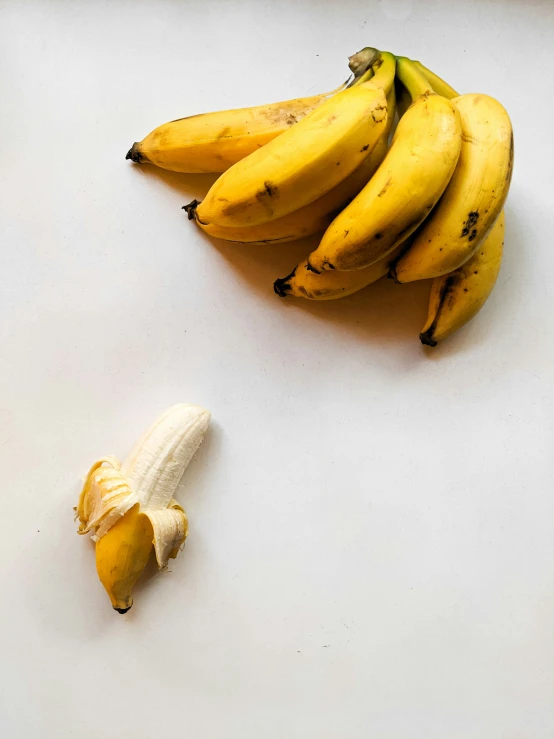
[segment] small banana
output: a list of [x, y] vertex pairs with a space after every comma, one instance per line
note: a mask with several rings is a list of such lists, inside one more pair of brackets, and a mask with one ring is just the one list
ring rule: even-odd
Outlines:
[[[286, 131], [327, 99], [346, 87], [346, 83], [327, 93], [259, 106], [221, 111], [185, 117], [164, 124], [156, 128], [141, 141], [133, 144], [125, 157], [136, 163], [150, 163], [162, 168], [183, 173], [220, 173]], [[377, 50], [367, 47], [350, 58], [350, 66], [355, 76], [351, 85], [356, 84], [367, 75], [368, 70], [377, 54]]]
[[431, 288], [428, 317], [420, 335], [421, 343], [431, 346], [435, 346], [471, 320], [481, 309], [492, 291], [499, 273], [502, 259], [505, 225], [504, 211], [502, 212], [488, 235], [482, 242], [480, 247], [464, 265], [451, 273], [434, 279]]
[[274, 284], [274, 291], [281, 297], [291, 296], [315, 300], [332, 300], [348, 296], [368, 286], [387, 274], [392, 263], [404, 249], [406, 245], [402, 244], [382, 259], [362, 269], [347, 271], [327, 271], [316, 274], [309, 267], [307, 259], [300, 263], [291, 274], [284, 278], [277, 279]]
[[441, 200], [417, 235], [411, 248], [396, 264], [393, 271], [394, 278], [401, 283], [444, 275], [460, 267], [478, 248], [496, 221], [508, 194], [513, 166], [513, 135], [509, 117], [502, 105], [492, 97], [482, 94], [465, 94], [452, 100], [460, 114], [462, 123], [462, 144], [460, 158], [451, 180]]
[[286, 215], [312, 202], [330, 190], [355, 170], [373, 149], [384, 131], [387, 115], [385, 93], [370, 82], [340, 92], [324, 102], [294, 126], [223, 173], [210, 189], [204, 200], [196, 208], [196, 218], [203, 223], [236, 228], [263, 223]]
[[197, 199], [184, 207], [188, 214], [204, 232], [213, 237], [235, 242], [258, 244], [284, 243], [322, 232], [327, 228], [337, 214], [369, 181], [385, 157], [388, 147], [388, 138], [394, 117], [395, 107], [395, 91], [393, 85], [387, 96], [387, 123], [384, 133], [369, 156], [361, 163], [355, 171], [323, 196], [299, 209], [280, 218], [258, 225], [239, 228], [231, 228], [214, 224], [202, 224], [196, 217]]
[[308, 258], [310, 268], [316, 271], [361, 269], [381, 259], [409, 237], [423, 221], [442, 195], [453, 173], [459, 156], [461, 143], [461, 125], [459, 113], [449, 101], [431, 91], [428, 82], [413, 66], [409, 60], [397, 58], [398, 76], [414, 101], [398, 125], [388, 154], [371, 180], [353, 201], [339, 214], [326, 231], [318, 247]]
[[98, 575], [110, 598], [113, 608], [121, 613], [127, 612], [133, 604], [132, 589], [147, 563], [153, 549], [160, 569], [165, 569], [170, 558], [175, 558], [187, 535], [187, 520], [185, 512], [173, 497], [183, 473], [203, 439], [208, 427], [210, 418], [209, 412], [199, 406], [179, 403], [162, 414], [143, 436], [123, 465], [114, 457], [103, 457], [92, 466], [86, 478], [76, 510], [76, 518], [80, 519], [78, 534], [94, 533], [92, 537], [96, 544], [96, 560]]

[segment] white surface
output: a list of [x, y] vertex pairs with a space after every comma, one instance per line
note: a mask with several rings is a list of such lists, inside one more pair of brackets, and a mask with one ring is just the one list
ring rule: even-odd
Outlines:
[[[7, 739], [147, 739], [173, 735], [207, 739], [545, 739], [554, 737], [554, 579], [552, 246], [554, 6], [551, 2], [361, 2], [10, 2], [0, 2], [1, 341], [0, 404], [2, 472], [0, 734]], [[486, 91], [500, 98], [514, 119], [517, 163], [507, 213], [506, 258], [496, 291], [480, 317], [444, 347], [426, 353], [416, 338], [426, 311], [427, 285], [395, 286], [389, 281], [336, 304], [288, 303], [273, 296], [272, 280], [288, 272], [308, 246], [253, 248], [210, 243], [187, 222], [179, 206], [205, 191], [210, 178], [178, 177], [124, 162], [128, 147], [159, 123], [195, 112], [284, 99], [333, 87], [345, 77], [347, 55], [368, 44], [420, 58], [463, 91]], [[213, 427], [185, 478], [179, 497], [192, 523], [189, 544], [168, 575], [152, 578], [136, 593], [135, 608], [124, 618], [113, 612], [96, 577], [92, 547], [75, 533], [72, 515], [82, 473], [101, 454], [125, 455], [137, 436], [164, 407], [181, 400], [204, 404], [213, 411]]]

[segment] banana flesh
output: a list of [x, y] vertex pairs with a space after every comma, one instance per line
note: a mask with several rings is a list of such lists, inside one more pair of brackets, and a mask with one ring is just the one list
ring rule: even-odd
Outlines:
[[409, 237], [428, 215], [444, 191], [451, 177], [459, 157], [461, 142], [461, 125], [458, 111], [444, 98], [429, 91], [419, 96], [399, 122], [388, 154], [371, 180], [359, 194], [337, 217], [326, 231], [319, 246], [308, 258], [310, 266], [314, 271], [361, 269], [381, 259]]
[[282, 217], [312, 202], [333, 188], [355, 170], [375, 147], [385, 128], [387, 116], [385, 93], [370, 81], [338, 93], [318, 106], [314, 111], [276, 139], [244, 159], [222, 174], [196, 209], [196, 218], [202, 223], [236, 228], [256, 225]]
[[504, 212], [502, 212], [490, 232], [474, 255], [462, 266], [451, 273], [434, 279], [431, 288], [428, 316], [420, 335], [422, 343], [431, 346], [435, 346], [471, 320], [481, 309], [492, 291], [500, 270], [503, 250], [505, 226]]
[[203, 407], [187, 404], [180, 404], [171, 408], [158, 418], [137, 444], [123, 466], [113, 457], [102, 458], [91, 467], [82, 490], [76, 510], [81, 535], [92, 531], [96, 546], [97, 571], [115, 610], [125, 613], [132, 606], [132, 589], [154, 550], [159, 568], [165, 569], [170, 558], [175, 558], [186, 537], [188, 525], [185, 512], [173, 497], [184, 471], [203, 439], [209, 425], [210, 415]]
[[507, 197], [513, 168], [513, 136], [510, 120], [503, 106], [490, 96], [482, 94], [465, 94], [452, 100], [460, 114], [462, 125], [462, 144], [460, 157], [455, 171], [442, 199], [419, 232], [409, 252], [399, 260], [394, 269], [394, 278], [402, 283], [420, 279], [433, 278], [449, 273], [461, 266], [477, 250], [497, 219]]

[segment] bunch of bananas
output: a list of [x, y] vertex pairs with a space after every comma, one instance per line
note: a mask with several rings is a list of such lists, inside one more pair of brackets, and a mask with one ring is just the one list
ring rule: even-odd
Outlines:
[[349, 59], [354, 78], [330, 93], [263, 106], [194, 116], [162, 125], [130, 149], [127, 158], [181, 172], [222, 172], [203, 200], [184, 206], [190, 220], [209, 235], [229, 241], [257, 244], [286, 242], [321, 233], [320, 245], [287, 276], [276, 280], [273, 288], [279, 296], [324, 300], [345, 297], [388, 275], [398, 283], [432, 278], [427, 321], [420, 334], [421, 342], [432, 347], [469, 321], [485, 303], [499, 274], [504, 238], [504, 206], [511, 179], [513, 163], [513, 135], [509, 116], [498, 100], [481, 93], [459, 95], [449, 85], [419, 62], [368, 47]]

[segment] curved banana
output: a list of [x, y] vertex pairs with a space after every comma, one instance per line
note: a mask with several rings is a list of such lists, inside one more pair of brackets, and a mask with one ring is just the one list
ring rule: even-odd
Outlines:
[[434, 279], [431, 290], [427, 320], [420, 335], [421, 343], [431, 346], [435, 346], [471, 320], [483, 306], [492, 291], [500, 270], [503, 250], [505, 225], [504, 212], [502, 212], [490, 232], [474, 255], [459, 268], [451, 273]]
[[133, 144], [126, 157], [136, 163], [149, 163], [165, 169], [185, 173], [217, 173], [222, 172], [281, 134], [313, 110], [330, 96], [335, 92], [254, 107], [221, 111], [191, 116], [166, 123], [156, 128], [141, 141]]
[[507, 197], [513, 169], [513, 135], [509, 117], [502, 105], [492, 97], [482, 94], [467, 94], [451, 99], [460, 114], [462, 125], [462, 144], [460, 157], [452, 178], [440, 201], [416, 236], [411, 248], [396, 264], [391, 273], [397, 282], [404, 283], [420, 279], [433, 278], [452, 272], [466, 262], [479, 247], [496, 221]]
[[316, 274], [309, 267], [307, 259], [300, 263], [288, 277], [277, 279], [274, 284], [274, 291], [281, 297], [291, 296], [313, 300], [332, 300], [348, 296], [368, 286], [387, 274], [392, 263], [404, 249], [406, 245], [402, 244], [385, 257], [363, 269], [347, 271], [327, 271]]
[[170, 558], [175, 558], [187, 535], [188, 524], [185, 512], [173, 497], [181, 476], [201, 442], [208, 427], [210, 416], [209, 412], [199, 406], [179, 403], [162, 414], [138, 442], [123, 466], [113, 457], [102, 458], [91, 467], [84, 484], [76, 510], [80, 535], [94, 530], [92, 538], [96, 543], [96, 559], [98, 575], [108, 594], [115, 610], [123, 614], [133, 605], [132, 589], [147, 564], [153, 549], [160, 569], [165, 569]]
[[[333, 91], [317, 95], [252, 107], [220, 111], [181, 118], [164, 124], [156, 128], [141, 141], [133, 144], [125, 157], [136, 163], [150, 163], [162, 168], [183, 173], [220, 173], [278, 136], [304, 117], [324, 101], [346, 87], [345, 83]], [[350, 86], [356, 85], [368, 76], [368, 70], [376, 57], [378, 50], [368, 47], [350, 57], [350, 67], [355, 76]]]
[[393, 85], [387, 96], [387, 123], [384, 133], [369, 156], [361, 163], [355, 171], [323, 196], [296, 211], [263, 224], [238, 228], [231, 228], [214, 224], [202, 224], [196, 217], [196, 200], [183, 208], [202, 230], [211, 236], [229, 241], [255, 244], [284, 243], [322, 232], [327, 228], [337, 214], [369, 181], [385, 157], [388, 147], [388, 138], [394, 117], [395, 109], [395, 93]]
[[409, 60], [400, 57], [397, 61], [398, 76], [414, 100], [408, 111], [400, 120], [387, 156], [369, 183], [332, 223], [325, 233], [319, 246], [308, 258], [310, 267], [315, 271], [361, 269], [384, 257], [398, 245], [407, 239], [423, 221], [443, 193], [453, 173], [459, 156], [461, 143], [461, 124], [459, 114], [449, 101], [431, 91], [428, 82], [413, 66]]
[[370, 82], [342, 91], [325, 101], [293, 127], [222, 174], [196, 209], [196, 218], [204, 224], [215, 224], [234, 228], [260, 224], [286, 215], [310, 203], [330, 190], [358, 167], [374, 147], [384, 131], [387, 116], [385, 93]]

